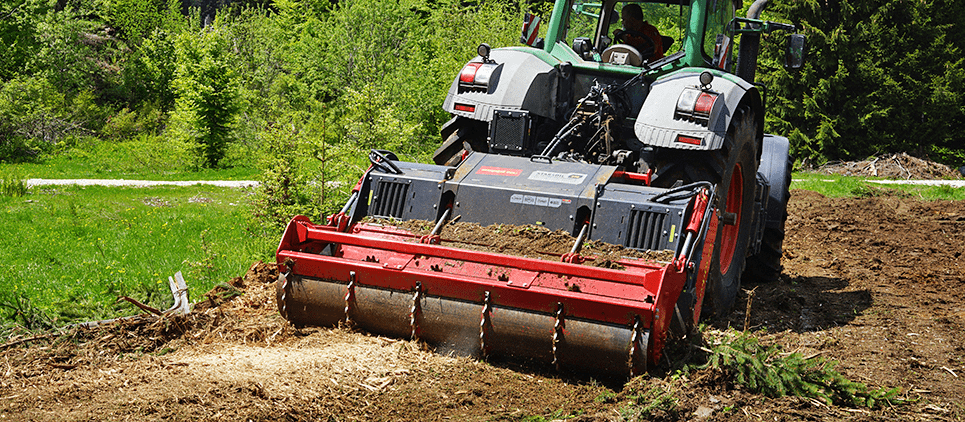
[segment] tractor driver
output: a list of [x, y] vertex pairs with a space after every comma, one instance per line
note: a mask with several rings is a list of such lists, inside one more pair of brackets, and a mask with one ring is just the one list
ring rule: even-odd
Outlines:
[[653, 61], [664, 57], [664, 50], [661, 36], [656, 28], [643, 19], [643, 15], [641, 7], [637, 4], [628, 4], [622, 8], [622, 22], [625, 29], [615, 31], [614, 38], [623, 42], [637, 49], [641, 54], [644, 61]]

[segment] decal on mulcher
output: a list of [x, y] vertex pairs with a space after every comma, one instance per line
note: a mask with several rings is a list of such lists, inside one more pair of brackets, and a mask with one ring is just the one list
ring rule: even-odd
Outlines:
[[575, 185], [582, 184], [588, 176], [586, 174], [576, 173], [562, 173], [543, 171], [534, 171], [529, 177], [530, 180], [539, 181], [561, 183]]
[[518, 169], [503, 168], [486, 166], [482, 166], [479, 170], [476, 171], [476, 174], [488, 175], [501, 176], [511, 176], [513, 177], [521, 175], [522, 170]]
[[544, 197], [529, 195], [515, 194], [510, 197], [510, 202], [517, 204], [541, 206], [546, 207], [559, 208], [563, 202], [571, 202], [569, 199], [565, 200], [557, 198]]

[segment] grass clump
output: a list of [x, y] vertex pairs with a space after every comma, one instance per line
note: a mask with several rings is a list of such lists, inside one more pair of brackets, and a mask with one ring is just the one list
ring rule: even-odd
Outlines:
[[0, 196], [17, 197], [22, 197], [26, 195], [28, 190], [26, 181], [18, 177], [8, 174], [0, 180]]
[[[629, 404], [618, 411], [623, 421], [627, 421], [650, 420], [664, 416], [674, 419], [679, 418], [678, 405], [678, 400], [672, 388], [668, 385], [657, 385], [648, 388], [636, 394], [632, 393], [627, 396]], [[630, 388], [631, 393], [636, 389]]]
[[15, 294], [8, 292], [0, 294], [0, 334], [3, 338], [14, 327], [19, 327], [29, 332], [53, 329], [55, 325], [53, 319], [45, 312], [36, 306], [30, 298], [23, 294]]
[[790, 395], [817, 399], [829, 404], [874, 408], [886, 403], [891, 405], [904, 403], [903, 399], [898, 399], [899, 389], [871, 389], [862, 383], [851, 381], [835, 369], [837, 362], [816, 356], [806, 357], [799, 353], [783, 353], [776, 345], [764, 346], [751, 334], [746, 332], [727, 331], [709, 333], [711, 338], [709, 348], [703, 348], [710, 355], [700, 369], [710, 368], [721, 371], [735, 382], [755, 392], [772, 397], [778, 397]]

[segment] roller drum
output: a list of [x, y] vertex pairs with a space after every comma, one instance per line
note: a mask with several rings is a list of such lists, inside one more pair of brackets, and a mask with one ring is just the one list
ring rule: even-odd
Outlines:
[[497, 303], [473, 302], [354, 284], [349, 295], [349, 283], [291, 275], [286, 281], [283, 275], [277, 283], [278, 306], [283, 316], [296, 325], [334, 326], [346, 319], [346, 309], [352, 322], [361, 329], [377, 334], [400, 338], [410, 338], [413, 332], [422, 340], [437, 347], [442, 352], [451, 352], [465, 356], [497, 356], [518, 359], [530, 359], [547, 363], [556, 361], [562, 369], [581, 373], [618, 375], [639, 374], [646, 370], [648, 339], [648, 332], [639, 328], [635, 339], [633, 327], [562, 317], [560, 334], [556, 332], [556, 315], [521, 309], [502, 307]]

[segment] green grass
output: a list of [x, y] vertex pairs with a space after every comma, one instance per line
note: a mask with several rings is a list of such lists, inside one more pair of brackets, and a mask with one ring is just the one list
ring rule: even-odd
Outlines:
[[5, 164], [4, 167], [26, 179], [38, 178], [51, 179], [85, 178], [94, 179], [162, 180], [167, 181], [204, 180], [258, 180], [260, 174], [256, 168], [240, 166], [217, 169], [202, 169], [195, 171], [187, 171], [182, 169], [160, 170], [135, 166], [105, 166], [100, 163], [93, 163], [89, 160], [63, 155], [56, 155], [30, 163]]
[[181, 270], [185, 274], [193, 302], [215, 284], [243, 274], [255, 259], [271, 260], [277, 239], [252, 236], [247, 229], [251, 213], [247, 200], [250, 190], [198, 186], [141, 188], [85, 187], [32, 187], [24, 197], [0, 196], [4, 218], [0, 222], [0, 324], [8, 328], [14, 323], [26, 325], [27, 317], [48, 321], [47, 325], [59, 326], [68, 323], [134, 314], [140, 312], [125, 302], [116, 304], [118, 296], [129, 296], [157, 308], [168, 308], [172, 301], [166, 278]]
[[814, 191], [829, 197], [858, 197], [877, 196], [888, 194], [911, 197], [923, 200], [965, 200], [965, 188], [955, 188], [948, 186], [934, 186], [879, 184], [868, 182], [869, 178], [809, 173], [793, 173], [791, 189], [801, 189]]
[[229, 149], [223, 168], [215, 169], [201, 169], [192, 165], [192, 156], [183, 147], [162, 138], [148, 135], [141, 135], [126, 141], [115, 142], [84, 138], [75, 140], [68, 145], [59, 146], [56, 151], [44, 154], [22, 163], [3, 163], [3, 172], [10, 174], [16, 174], [23, 178], [48, 178], [52, 179], [73, 178], [114, 179], [170, 180], [176, 181], [191, 180], [258, 180], [259, 170], [253, 165], [257, 160], [258, 151], [249, 146], [236, 145]]

